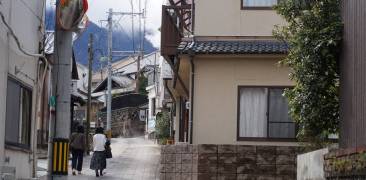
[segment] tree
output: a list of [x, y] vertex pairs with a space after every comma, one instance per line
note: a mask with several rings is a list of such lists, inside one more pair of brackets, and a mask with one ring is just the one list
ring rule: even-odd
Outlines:
[[281, 63], [289, 66], [292, 70], [290, 76], [295, 83], [294, 89], [287, 89], [285, 95], [289, 100], [290, 113], [295, 122], [299, 124], [299, 131], [297, 136], [300, 140], [310, 142], [315, 146], [319, 147], [324, 145], [327, 141], [330, 134], [337, 134], [339, 130], [339, 67], [338, 61], [342, 36], [342, 25], [340, 11], [340, 0], [282, 0], [275, 8], [279, 14], [283, 16], [288, 24], [284, 26], [277, 26], [274, 35], [279, 39], [287, 42], [290, 48], [288, 55]]
[[168, 111], [164, 109], [162, 112], [157, 113], [156, 118], [156, 133], [157, 139], [159, 139], [164, 145], [166, 141], [169, 137], [170, 139], [170, 120], [169, 113]]
[[148, 80], [142, 72], [139, 77], [138, 84], [138, 90], [139, 94], [146, 95], [149, 93], [147, 91], [146, 88], [148, 84]]

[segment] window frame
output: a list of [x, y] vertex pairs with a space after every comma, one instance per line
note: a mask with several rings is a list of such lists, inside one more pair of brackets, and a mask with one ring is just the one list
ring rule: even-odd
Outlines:
[[[241, 10], [274, 10], [273, 7], [274, 6], [253, 6], [247, 7], [249, 6], [244, 6], [244, 1], [246, 0], [240, 0], [241, 2]], [[279, 4], [280, 0], [277, 0], [277, 4]]]
[[[29, 144], [23, 144], [18, 142], [14, 142], [6, 141], [6, 129], [4, 138], [5, 142], [5, 147], [8, 149], [24, 150], [27, 151], [31, 150], [32, 142], [32, 118], [33, 114], [32, 110], [33, 106], [33, 88], [30, 86], [29, 86], [23, 82], [14, 77], [8, 74], [7, 81], [11, 81], [16, 84], [20, 86], [20, 88], [25, 89], [23, 90], [29, 91], [30, 95], [30, 104], [29, 108], [30, 116], [28, 120], [29, 122], [29, 124], [27, 128], [29, 129], [28, 138]], [[6, 115], [8, 106], [6, 104], [6, 110], [5, 117]], [[7, 117], [5, 120], [5, 125], [7, 121]], [[18, 129], [18, 131], [21, 131], [23, 129]]]
[[[280, 89], [293, 88], [293, 86], [238, 86], [237, 93], [237, 141], [263, 141], [282, 142], [298, 142], [297, 138], [273, 138], [269, 136], [269, 126], [270, 120], [269, 116], [270, 100], [270, 94], [269, 90], [272, 89]], [[267, 137], [241, 137], [240, 134], [240, 107], [241, 109], [240, 102], [240, 96], [241, 98], [240, 90], [244, 88], [264, 88], [268, 89], [267, 100], [268, 104], [267, 105], [267, 112], [266, 114], [267, 118], [266, 122], [267, 130]], [[298, 126], [294, 121], [295, 127], [295, 135], [297, 134], [298, 130]], [[290, 122], [285, 122], [288, 123]]]

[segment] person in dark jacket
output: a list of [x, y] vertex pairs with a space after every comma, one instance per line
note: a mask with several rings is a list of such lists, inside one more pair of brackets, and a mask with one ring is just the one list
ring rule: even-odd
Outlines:
[[72, 174], [75, 175], [76, 175], [76, 169], [78, 172], [78, 174], [81, 174], [83, 163], [83, 158], [84, 152], [86, 148], [86, 138], [84, 132], [84, 127], [80, 125], [80, 126], [77, 127], [77, 132], [72, 134], [70, 140], [70, 150], [72, 154]]

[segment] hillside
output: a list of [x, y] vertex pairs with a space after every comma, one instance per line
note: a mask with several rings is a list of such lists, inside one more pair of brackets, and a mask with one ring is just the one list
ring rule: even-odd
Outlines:
[[[94, 34], [94, 41], [93, 45], [94, 45], [95, 56], [93, 65], [93, 69], [95, 70], [101, 67], [101, 63], [99, 61], [101, 57], [107, 55], [107, 30], [98, 26], [93, 22], [90, 21], [86, 29], [79, 38], [75, 41], [73, 46], [77, 62], [78, 62], [84, 65], [88, 65], [88, 41], [90, 34]], [[135, 50], [137, 50], [138, 44], [138, 37], [132, 38], [132, 36], [122, 31], [113, 31], [113, 50], [118, 51], [133, 51], [133, 39], [135, 39]], [[54, 30], [55, 18], [53, 11], [46, 11], [46, 30]], [[146, 53], [150, 53], [156, 50], [146, 38], [144, 48]], [[124, 57], [114, 57], [113, 60], [118, 60]], [[134, 33], [138, 35], [138, 32]]]

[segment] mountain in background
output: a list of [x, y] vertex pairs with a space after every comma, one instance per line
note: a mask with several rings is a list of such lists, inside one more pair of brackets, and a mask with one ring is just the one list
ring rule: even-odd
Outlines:
[[[93, 42], [94, 50], [94, 56], [93, 69], [95, 70], [99, 69], [102, 65], [100, 61], [101, 57], [107, 55], [107, 30], [104, 28], [102, 28], [90, 21], [86, 29], [77, 40], [74, 41], [73, 47], [75, 55], [76, 60], [81, 64], [86, 65], [88, 64], [88, 45], [90, 33], [94, 35], [94, 44]], [[113, 44], [113, 51], [131, 51], [138, 50], [139, 45], [139, 41], [138, 32], [134, 32], [135, 36], [134, 38], [129, 34], [123, 31], [114, 31], [112, 40]], [[46, 14], [46, 30], [54, 30], [55, 22], [55, 16], [53, 11], [47, 9]], [[148, 54], [156, 50], [150, 42], [145, 38], [144, 41], [144, 46], [145, 54]], [[113, 61], [119, 60], [125, 57], [113, 57]], [[134, 49], [133, 44], [136, 44]]]

